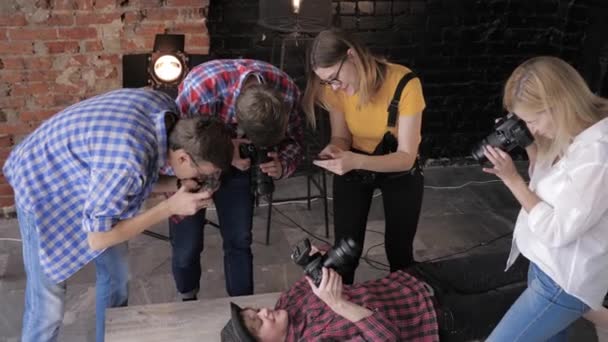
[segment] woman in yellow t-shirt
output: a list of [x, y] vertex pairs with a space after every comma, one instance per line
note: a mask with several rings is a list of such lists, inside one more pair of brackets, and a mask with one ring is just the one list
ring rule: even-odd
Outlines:
[[[382, 192], [386, 225], [385, 230], [385, 247], [391, 272], [407, 267], [413, 263], [413, 242], [417, 227], [423, 194], [423, 176], [417, 162], [418, 148], [421, 138], [421, 117], [425, 104], [419, 79], [414, 77], [403, 88], [395, 114], [397, 114], [394, 127], [390, 127], [388, 110], [400, 80], [412, 71], [403, 66], [389, 63], [383, 59], [372, 55], [368, 49], [341, 31], [328, 30], [320, 33], [312, 43], [308, 61], [311, 72], [303, 99], [303, 107], [310, 121], [314, 122], [314, 105], [319, 105], [329, 111], [331, 126], [331, 141], [320, 153], [319, 157], [326, 160], [317, 160], [315, 164], [328, 170], [335, 174], [333, 179], [335, 241], [348, 237], [352, 238], [363, 247], [368, 215], [374, 190], [378, 187]], [[353, 283], [354, 269], [343, 277], [344, 283]]]

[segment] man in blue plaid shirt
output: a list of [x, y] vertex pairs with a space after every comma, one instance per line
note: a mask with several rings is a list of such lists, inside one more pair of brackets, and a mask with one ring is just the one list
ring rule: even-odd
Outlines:
[[[128, 272], [126, 241], [153, 225], [173, 215], [191, 215], [209, 205], [214, 188], [196, 189], [201, 185], [214, 183], [222, 169], [230, 167], [233, 152], [230, 134], [221, 123], [200, 118], [178, 119], [179, 112], [173, 100], [163, 93], [142, 89], [122, 89], [94, 97], [76, 104], [53, 116], [14, 148], [3, 168], [4, 175], [15, 190], [16, 206], [23, 243], [23, 254], [27, 280], [22, 341], [56, 341], [62, 318], [67, 279], [89, 262], [94, 261], [96, 266], [96, 340], [104, 341], [105, 308], [126, 305]], [[183, 185], [175, 194], [148, 210], [140, 212], [143, 202], [157, 184], [160, 170], [167, 162]], [[175, 182], [170, 189], [175, 190]]]

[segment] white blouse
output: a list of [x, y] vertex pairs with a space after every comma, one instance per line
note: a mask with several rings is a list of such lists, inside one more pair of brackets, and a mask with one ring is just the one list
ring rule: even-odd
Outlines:
[[604, 119], [580, 133], [569, 147], [564, 157], [553, 166], [536, 165], [529, 186], [542, 200], [528, 213], [522, 208], [516, 221], [511, 251], [507, 264], [507, 269], [513, 264], [520, 252], [549, 276], [569, 294], [579, 299], [594, 309], [599, 309], [608, 290], [608, 119]]

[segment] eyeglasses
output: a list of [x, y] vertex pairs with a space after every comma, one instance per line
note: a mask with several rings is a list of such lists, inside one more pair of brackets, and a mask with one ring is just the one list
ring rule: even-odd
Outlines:
[[198, 171], [198, 176], [191, 178], [178, 179], [177, 185], [180, 189], [182, 181], [194, 181], [197, 185], [196, 189], [192, 189], [192, 192], [197, 192], [205, 190], [214, 191], [218, 189], [220, 185], [220, 178], [223, 170], [217, 170], [209, 174], [204, 174], [200, 172], [199, 166], [196, 162], [195, 159], [190, 156], [192, 162]]
[[349, 55], [345, 55], [341, 60], [339, 67], [335, 75], [331, 79], [327, 80], [320, 80], [320, 84], [325, 85], [329, 85], [333, 86], [340, 87], [342, 86], [342, 82], [339, 78], [340, 72], [348, 56]]

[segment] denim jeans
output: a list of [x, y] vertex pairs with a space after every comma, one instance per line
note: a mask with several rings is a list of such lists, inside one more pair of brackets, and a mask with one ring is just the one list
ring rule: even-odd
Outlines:
[[[253, 256], [251, 250], [252, 237], [253, 197], [250, 188], [250, 173], [232, 168], [231, 173], [223, 177], [221, 187], [214, 193], [213, 198], [217, 212], [223, 244], [224, 258], [224, 271], [227, 292], [231, 296], [249, 295], [253, 293]], [[204, 248], [204, 241], [205, 209], [193, 215], [185, 218], [177, 223], [170, 220], [170, 231], [172, 250], [172, 270], [177, 289], [185, 297], [196, 296], [200, 287], [201, 268], [200, 255]]]
[[567, 341], [567, 329], [569, 325], [586, 313], [590, 308], [580, 300], [568, 294], [547, 275], [540, 270], [535, 264], [530, 263], [528, 275], [528, 287], [511, 307], [496, 327], [487, 340], [493, 342], [503, 341], [507, 342], [523, 341], [527, 342], [542, 341]]
[[[25, 297], [25, 307], [23, 319], [22, 341], [27, 342], [57, 341], [59, 330], [63, 317], [66, 288], [66, 282], [56, 283], [49, 280], [44, 273], [39, 258], [39, 243], [34, 216], [17, 207], [18, 218], [23, 244], [23, 258], [27, 279]], [[109, 307], [125, 306], [127, 302], [128, 265], [127, 260], [127, 243], [122, 244], [109, 248], [95, 259], [96, 269], [96, 341], [100, 342], [104, 340], [105, 320], [105, 309]]]

